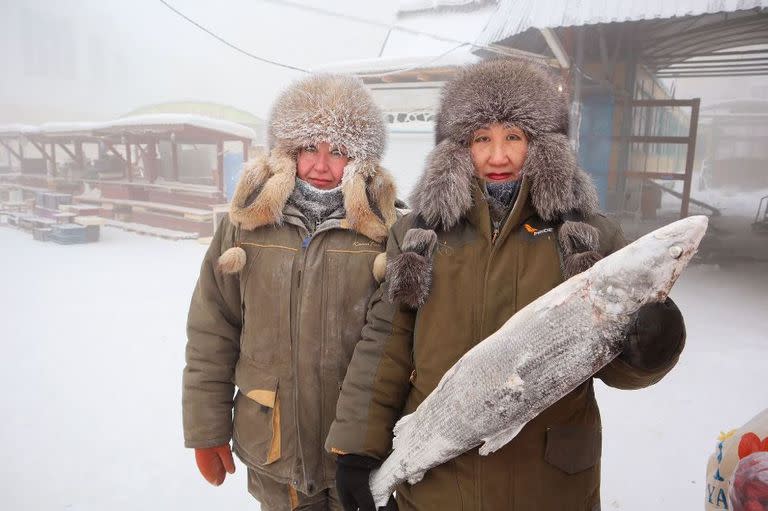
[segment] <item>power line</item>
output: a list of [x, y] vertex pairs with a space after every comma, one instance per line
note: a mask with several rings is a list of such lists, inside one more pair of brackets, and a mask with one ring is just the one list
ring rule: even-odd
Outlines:
[[311, 72], [305, 69], [278, 62], [255, 55], [231, 43], [205, 27], [201, 25], [178, 10], [164, 0], [158, 0], [169, 9], [187, 21], [216, 39], [222, 43], [247, 56], [256, 60], [281, 67], [306, 73]]
[[370, 19], [354, 16], [312, 6], [307, 5], [290, 0], [262, 0], [262, 1], [275, 4], [289, 6], [298, 9], [313, 12], [327, 16], [339, 18], [364, 24], [372, 25], [391, 30], [397, 30], [416, 35], [426, 36], [434, 39], [464, 46], [468, 45], [478, 49], [484, 49], [488, 51], [506, 56], [517, 57], [522, 57], [534, 60], [551, 60], [550, 57], [545, 56], [510, 48], [500, 47], [496, 45], [489, 45], [479, 44], [472, 42], [459, 40], [398, 25], [375, 21]]
[[[397, 74], [425, 67], [439, 60], [448, 54], [462, 47], [469, 46], [490, 51], [502, 55], [528, 58], [534, 60], [551, 60], [547, 57], [519, 50], [501, 48], [495, 45], [480, 45], [466, 41], [462, 41], [401, 26], [389, 24], [305, 5], [288, 0], [262, 0], [264, 1], [313, 12], [327, 16], [334, 17], [365, 24], [377, 26], [391, 30], [398, 30], [415, 35], [421, 35], [446, 42], [459, 43], [453, 47], [430, 60], [411, 67], [393, 70], [380, 73], [354, 73], [361, 77], [377, 77]], [[174, 7], [165, 0], [158, 0], [165, 6], [183, 19], [229, 47], [249, 57], [262, 62], [305, 73], [309, 73], [312, 71], [258, 56], [230, 42], [192, 19]]]

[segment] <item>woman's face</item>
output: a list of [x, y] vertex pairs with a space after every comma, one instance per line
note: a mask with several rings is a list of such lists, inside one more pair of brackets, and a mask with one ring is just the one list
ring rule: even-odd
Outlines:
[[521, 170], [526, 159], [528, 143], [525, 133], [519, 128], [499, 123], [495, 123], [477, 130], [472, 134], [470, 150], [476, 176], [489, 182], [501, 183], [519, 179]]
[[332, 149], [329, 143], [321, 143], [316, 145], [309, 145], [300, 150], [297, 157], [297, 173], [299, 178], [317, 188], [325, 190], [336, 188], [341, 182], [344, 169], [350, 159], [344, 154], [343, 149]]

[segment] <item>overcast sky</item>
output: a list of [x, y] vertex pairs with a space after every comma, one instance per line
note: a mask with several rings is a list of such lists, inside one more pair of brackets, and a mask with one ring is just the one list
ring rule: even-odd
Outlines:
[[[63, 115], [89, 115], [96, 118], [115, 116], [147, 104], [188, 99], [218, 102], [238, 107], [264, 117], [277, 90], [303, 73], [256, 61], [223, 44], [171, 11], [158, 0], [134, 0], [130, 2], [103, 2], [96, 0], [0, 0], [0, 42], [4, 48], [5, 64], [0, 71], [0, 122], [41, 122], [37, 118], [45, 112], [56, 121]], [[248, 52], [273, 60], [302, 68], [310, 68], [336, 61], [377, 57], [386, 35], [387, 29], [327, 16], [285, 4], [262, 1], [220, 0], [215, 3], [202, 0], [169, 0], [178, 10]], [[393, 22], [397, 3], [338, 0], [332, 2], [306, 1], [302, 3], [383, 22]]]
[[[160, 0], [133, 0], [129, 2], [87, 0], [0, 0], [0, 43], [4, 57], [0, 72], [0, 124], [19, 122], [35, 124], [47, 121], [100, 120], [117, 117], [145, 105], [169, 101], [194, 100], [221, 103], [242, 109], [264, 118], [278, 91], [303, 73], [257, 61], [219, 42], [167, 8]], [[249, 53], [297, 67], [309, 69], [339, 61], [377, 58], [387, 35], [387, 29], [290, 5], [295, 3], [386, 23], [407, 23], [395, 18], [399, 1], [319, 0], [261, 1], [227, 0], [166, 0], [183, 13]], [[682, 81], [677, 85], [677, 97], [703, 96], [704, 102], [731, 97], [743, 97], [758, 94], [768, 97], [768, 81], [764, 78]], [[402, 42], [411, 36], [395, 32], [389, 39], [384, 55], [391, 56], [405, 52], [423, 55], [435, 55], [451, 44], [422, 37], [411, 44]], [[462, 23], [457, 25], [446, 36], [472, 40], [470, 33], [461, 34]], [[419, 29], [430, 33], [441, 31], [421, 20], [415, 23]]]

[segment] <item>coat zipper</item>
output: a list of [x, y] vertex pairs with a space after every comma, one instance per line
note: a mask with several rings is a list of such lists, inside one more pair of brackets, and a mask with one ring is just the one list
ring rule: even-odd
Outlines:
[[[311, 233], [307, 232], [307, 236], [303, 238], [299, 255], [301, 258], [300, 266], [297, 272], [297, 279], [296, 289], [297, 295], [295, 312], [292, 316], [292, 321], [296, 321], [295, 334], [295, 339], [292, 334], [292, 355], [293, 361], [292, 365], [294, 369], [293, 407], [296, 426], [297, 442], [301, 458], [301, 465], [304, 484], [308, 485], [306, 466], [304, 462], [304, 453], [301, 442], [301, 433], [299, 424], [298, 405], [299, 399], [298, 390], [299, 386], [298, 377], [298, 345], [300, 334], [300, 322], [299, 320], [303, 294], [301, 288], [302, 274], [306, 265], [306, 257], [311, 241], [321, 232], [334, 229], [331, 227], [319, 231], [319, 224], [316, 224], [315, 232]], [[298, 486], [298, 481], [294, 481], [294, 486]]]
[[[291, 315], [291, 322], [295, 322], [295, 337], [293, 334], [294, 328], [292, 328], [291, 343], [292, 354], [293, 390], [293, 410], [296, 427], [296, 431], [297, 445], [301, 462], [301, 467], [303, 478], [303, 483], [307, 485], [307, 476], [306, 467], [304, 461], [304, 452], [302, 448], [298, 404], [299, 399], [298, 390], [299, 386], [298, 361], [298, 345], [300, 329], [299, 313], [302, 304], [301, 279], [306, 261], [306, 252], [312, 237], [308, 232], [307, 236], [303, 238], [301, 245], [301, 249], [298, 254], [301, 259], [297, 273], [297, 278], [296, 289], [297, 295], [295, 309]], [[293, 486], [298, 487], [299, 481], [294, 479]]]

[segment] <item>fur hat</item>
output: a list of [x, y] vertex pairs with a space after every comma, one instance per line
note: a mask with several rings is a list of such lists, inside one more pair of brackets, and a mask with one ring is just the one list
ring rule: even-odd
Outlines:
[[307, 145], [325, 142], [335, 146], [344, 146], [352, 159], [378, 161], [382, 158], [386, 140], [386, 130], [381, 111], [360, 79], [347, 75], [317, 74], [303, 79], [293, 84], [279, 96], [271, 111], [268, 132], [268, 144], [272, 150], [278, 143], [291, 152], [296, 152]]
[[[295, 187], [296, 171], [296, 157], [299, 151], [308, 145], [325, 142], [337, 147], [344, 146], [350, 158], [344, 170], [342, 185], [348, 227], [380, 243], [386, 239], [388, 229], [396, 220], [394, 181], [388, 172], [379, 165], [385, 148], [386, 130], [382, 114], [362, 81], [352, 76], [328, 74], [316, 74], [293, 83], [277, 99], [272, 109], [268, 125], [268, 137], [269, 153], [260, 155], [246, 163], [232, 200], [229, 217], [237, 229], [253, 230], [261, 226], [282, 223], [284, 206]], [[245, 259], [241, 253], [224, 253], [219, 266], [225, 273], [234, 273], [243, 269]]]
[[[510, 124], [522, 129], [528, 137], [528, 151], [521, 173], [522, 178], [530, 183], [528, 198], [539, 217], [548, 222], [561, 223], [569, 220], [567, 228], [559, 238], [564, 259], [563, 274], [567, 278], [585, 269], [599, 258], [597, 232], [582, 220], [598, 212], [597, 192], [591, 179], [578, 165], [567, 136], [569, 111], [567, 95], [560, 91], [554, 77], [540, 65], [518, 60], [489, 60], [465, 67], [455, 78], [444, 86], [436, 126], [436, 146], [427, 157], [426, 168], [411, 194], [410, 203], [416, 218], [416, 227], [437, 230], [449, 230], [465, 217], [473, 205], [472, 187], [476, 185], [474, 168], [469, 148], [471, 135], [476, 130], [494, 123]], [[404, 247], [403, 260], [388, 261], [388, 277], [390, 281], [390, 296], [414, 307], [421, 305], [428, 298], [431, 275], [422, 274], [432, 267], [424, 258], [432, 257]], [[412, 262], [419, 258], [418, 269]]]
[[436, 144], [447, 138], [459, 144], [468, 145], [472, 133], [478, 129], [493, 123], [511, 124], [522, 129], [530, 139], [546, 133], [567, 135], [569, 119], [568, 96], [560, 91], [551, 73], [542, 66], [525, 61], [509, 60], [490, 60], [469, 66], [460, 71], [456, 78], [446, 84], [442, 92], [441, 105], [436, 127]]

